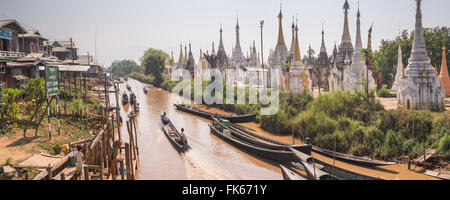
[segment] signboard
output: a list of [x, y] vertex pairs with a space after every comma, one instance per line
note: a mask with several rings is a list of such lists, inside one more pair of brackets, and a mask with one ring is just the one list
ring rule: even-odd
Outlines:
[[56, 66], [47, 66], [46, 69], [46, 86], [47, 96], [53, 96], [58, 95], [59, 91], [59, 68]]
[[7, 29], [1, 28], [0, 29], [0, 38], [5, 39], [11, 40], [13, 38], [12, 33], [12, 31]]

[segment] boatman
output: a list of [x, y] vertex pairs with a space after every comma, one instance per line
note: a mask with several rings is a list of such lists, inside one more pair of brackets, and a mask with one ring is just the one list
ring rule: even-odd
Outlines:
[[181, 131], [180, 135], [180, 139], [177, 139], [177, 143], [185, 145], [187, 145], [187, 139], [185, 134], [184, 133], [184, 128], [182, 128]]
[[169, 119], [167, 117], [165, 111], [162, 118], [162, 120], [164, 125], [170, 124], [169, 123]]

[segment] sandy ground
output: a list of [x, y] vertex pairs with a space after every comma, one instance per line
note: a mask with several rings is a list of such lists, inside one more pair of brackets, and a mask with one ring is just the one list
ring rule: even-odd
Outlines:
[[46, 151], [40, 147], [39, 148], [39, 144], [52, 143], [59, 141], [70, 139], [73, 135], [74, 131], [78, 130], [79, 128], [71, 126], [67, 129], [61, 129], [61, 135], [58, 135], [56, 121], [52, 119], [52, 140], [48, 140], [48, 126], [46, 121], [43, 121], [39, 129], [38, 133], [38, 137], [34, 137], [35, 133], [35, 129], [30, 127], [27, 131], [27, 136], [25, 139], [23, 136], [23, 128], [14, 128], [12, 132], [8, 135], [0, 136], [0, 164], [5, 163], [6, 159], [11, 158], [11, 164], [17, 164], [25, 160], [35, 154]]

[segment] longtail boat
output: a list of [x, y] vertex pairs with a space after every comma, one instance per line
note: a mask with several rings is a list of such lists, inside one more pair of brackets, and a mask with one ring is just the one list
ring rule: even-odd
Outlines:
[[213, 122], [213, 124], [208, 124], [212, 133], [226, 142], [240, 149], [265, 159], [282, 163], [288, 163], [294, 159], [293, 154], [291, 151], [274, 150], [261, 147], [255, 145], [241, 140], [233, 136], [229, 130], [223, 128], [218, 124]]
[[163, 113], [161, 116], [161, 120], [163, 127], [163, 131], [171, 143], [175, 148], [177, 151], [182, 152], [182, 153], [186, 151], [190, 148], [189, 144], [183, 144], [180, 142], [179, 141], [181, 138], [180, 134], [178, 131], [169, 119], [167, 124], [164, 124], [163, 117]]
[[448, 173], [442, 173], [429, 170], [426, 170], [425, 174], [429, 176], [435, 177], [436, 178], [444, 180], [450, 180], [450, 174]]
[[295, 172], [282, 165], [280, 165], [280, 167], [282, 171], [282, 173], [284, 180], [307, 180], [307, 179], [301, 176]]
[[371, 167], [380, 166], [393, 165], [397, 163], [395, 162], [391, 162], [376, 160], [368, 159], [360, 157], [350, 155], [336, 152], [320, 148], [321, 147], [313, 146], [312, 149], [315, 152], [332, 158], [335, 157], [337, 161], [338, 160], [358, 165], [363, 166]]
[[311, 152], [311, 145], [290, 145], [283, 143], [267, 138], [266, 138], [254, 133], [243, 131], [244, 129], [237, 125], [231, 123], [226, 125], [224, 123], [223, 119], [220, 119], [213, 117], [212, 120], [220, 125], [224, 128], [230, 130], [231, 134], [237, 138], [244, 141], [255, 145], [261, 147], [269, 149], [276, 150], [290, 151], [289, 147], [296, 149], [305, 153], [309, 155]]
[[182, 104], [174, 104], [177, 110], [178, 110], [195, 115], [203, 118], [210, 119], [215, 116], [221, 118], [228, 120], [233, 123], [245, 123], [252, 122], [256, 120], [256, 114], [244, 115], [236, 116], [224, 115], [220, 115], [204, 111], [198, 108]]
[[[338, 160], [358, 165], [362, 166], [366, 166], [370, 167], [379, 166], [392, 165], [397, 163], [393, 162], [389, 162], [369, 159], [364, 158], [341, 153], [335, 152], [321, 148], [316, 146], [312, 146], [312, 150], [317, 153], [333, 158], [334, 157]], [[235, 124], [231, 124], [232, 128], [250, 136], [252, 136], [273, 144], [273, 147], [280, 146], [289, 146], [291, 145], [281, 142], [272, 139], [266, 138], [251, 131], [244, 127]]]
[[313, 158], [309, 155], [305, 154], [301, 152], [291, 148], [291, 150], [294, 154], [299, 162], [303, 165], [304, 169], [308, 176], [308, 179], [313, 180], [340, 180], [340, 179], [323, 171], [323, 166], [320, 165], [315, 163]]

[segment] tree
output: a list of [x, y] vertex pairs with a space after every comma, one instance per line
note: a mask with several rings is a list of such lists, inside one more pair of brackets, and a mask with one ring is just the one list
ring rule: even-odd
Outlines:
[[[398, 45], [401, 44], [403, 56], [402, 56], [404, 67], [407, 67], [409, 58], [412, 50], [412, 46], [414, 37], [414, 32], [408, 33], [408, 31], [404, 30], [401, 35], [394, 40], [390, 40], [382, 39], [380, 49], [374, 53], [374, 60], [376, 68], [378, 72], [382, 76], [383, 84], [387, 84], [390, 88], [394, 82], [394, 78], [396, 74], [397, 56]], [[438, 67], [438, 72], [440, 72], [440, 68], [442, 60], [442, 46], [445, 44], [448, 48], [450, 45], [450, 31], [448, 27], [437, 27], [435, 28], [424, 28], [424, 34], [425, 42], [427, 47], [427, 51], [431, 61], [431, 65]], [[450, 57], [447, 57], [447, 62], [450, 62]]]
[[113, 73], [120, 76], [125, 76], [130, 74], [134, 72], [142, 72], [142, 69], [135, 61], [131, 60], [121, 60], [121, 61], [113, 63], [111, 67], [110, 68], [112, 73]]
[[161, 50], [150, 48], [145, 51], [143, 56], [141, 59], [142, 67], [146, 75], [151, 75], [156, 78], [155, 79], [154, 84], [155, 82], [155, 86], [159, 86], [163, 81], [163, 73], [165, 69], [165, 64], [167, 63], [165, 62], [169, 60], [169, 55], [163, 51]]

